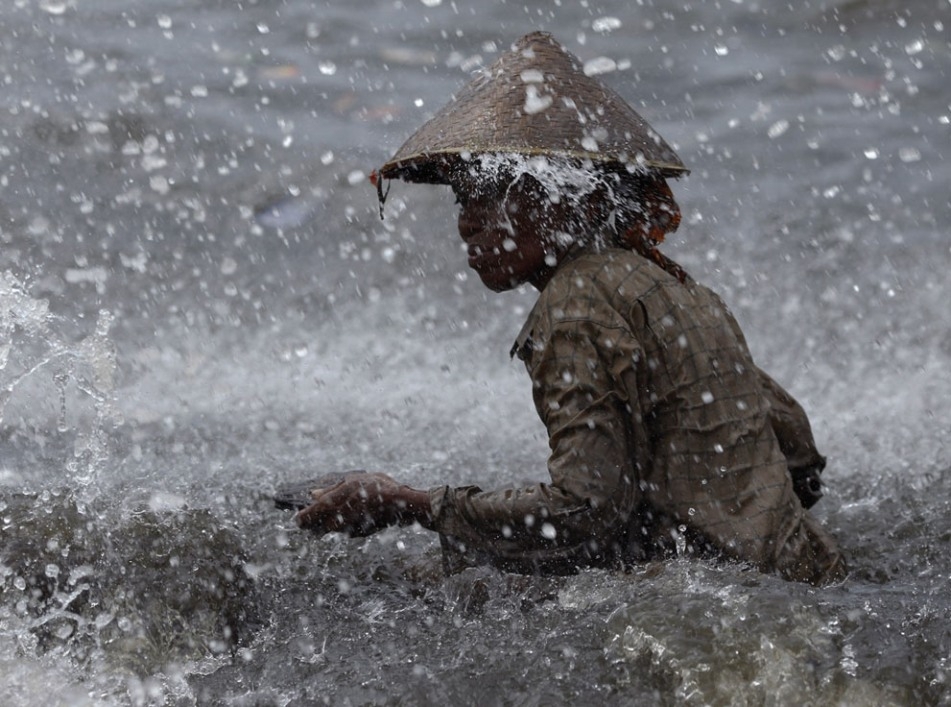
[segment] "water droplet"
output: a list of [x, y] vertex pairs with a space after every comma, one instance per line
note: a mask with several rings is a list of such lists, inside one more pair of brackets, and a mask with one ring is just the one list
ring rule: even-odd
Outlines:
[[620, 28], [622, 24], [619, 18], [607, 16], [605, 17], [597, 18], [592, 23], [592, 30], [596, 32], [606, 33]]
[[767, 134], [769, 138], [774, 139], [784, 134], [789, 129], [789, 122], [784, 119], [777, 121], [769, 127]]
[[538, 87], [534, 85], [530, 85], [526, 87], [526, 96], [523, 108], [524, 112], [529, 115], [535, 114], [544, 111], [553, 104], [553, 98], [549, 95], [539, 95]]
[[725, 45], [714, 45], [714, 51], [717, 56], [726, 56], [729, 52], [729, 48]]
[[330, 76], [336, 73], [337, 69], [336, 65], [331, 61], [322, 61], [318, 63], [318, 68], [321, 74]]
[[917, 148], [911, 147], [904, 147], [899, 150], [899, 157], [901, 161], [907, 163], [920, 161], [921, 157], [921, 153]]
[[165, 176], [158, 175], [150, 177], [149, 184], [150, 188], [160, 194], [167, 194], [171, 188], [168, 180]]
[[585, 75], [590, 76], [611, 73], [617, 69], [617, 63], [612, 58], [601, 56], [585, 62], [583, 69]]
[[914, 55], [920, 53], [924, 48], [924, 44], [923, 40], [919, 38], [911, 42], [905, 46], [905, 50], [908, 55]]
[[101, 612], [96, 616], [94, 620], [94, 624], [97, 630], [100, 630], [106, 627], [114, 618], [114, 614], [107, 612]]
[[42, 0], [39, 5], [39, 9], [52, 15], [60, 15], [64, 14], [67, 8], [67, 3], [59, 0]]
[[234, 259], [230, 257], [225, 257], [220, 266], [220, 270], [222, 274], [226, 275], [230, 275], [235, 273], [237, 269], [237, 263]]
[[156, 17], [158, 26], [163, 29], [170, 29], [172, 26], [172, 20], [170, 16], [163, 14]]
[[864, 149], [864, 155], [867, 159], [872, 160], [876, 160], [879, 156], [879, 151], [876, 147], [872, 147]]

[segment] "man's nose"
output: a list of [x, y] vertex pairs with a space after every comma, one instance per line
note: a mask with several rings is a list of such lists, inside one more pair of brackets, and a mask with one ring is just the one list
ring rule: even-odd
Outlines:
[[481, 230], [481, 224], [475, 222], [469, 217], [464, 214], [460, 214], [457, 224], [458, 231], [462, 240], [467, 242], [477, 233]]
[[493, 214], [490, 210], [484, 207], [472, 205], [465, 205], [460, 211], [457, 224], [460, 235], [464, 240], [468, 240], [476, 234], [484, 230], [491, 221]]

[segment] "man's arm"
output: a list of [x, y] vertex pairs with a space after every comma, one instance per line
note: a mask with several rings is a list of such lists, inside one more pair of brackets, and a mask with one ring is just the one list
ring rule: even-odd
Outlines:
[[590, 318], [547, 322], [527, 363], [533, 382], [536, 407], [548, 431], [551, 451], [548, 463], [551, 483], [489, 492], [473, 487], [435, 489], [431, 494], [434, 529], [454, 540], [456, 546], [506, 569], [559, 571], [599, 562], [617, 553], [619, 543], [624, 543], [628, 521], [641, 497], [633, 462], [631, 420], [638, 419], [638, 400], [627, 400], [620, 379], [632, 372], [640, 348], [624, 326], [601, 326]]
[[[761, 382], [764, 395], [770, 403], [769, 421], [785, 457], [795, 492], [804, 508], [810, 508], [823, 496], [820, 475], [826, 465], [826, 458], [817, 451], [808, 417], [799, 403], [779, 384], [757, 366], [757, 372]], [[728, 314], [729, 323], [739, 343], [749, 356], [749, 349], [743, 333], [729, 309], [717, 294], [710, 292]]]
[[[407, 487], [382, 474], [365, 474], [322, 491], [314, 491], [314, 503], [296, 516], [300, 526], [322, 532], [345, 532], [353, 536], [366, 536], [388, 525], [418, 523], [447, 537], [456, 549], [503, 568], [525, 571], [567, 571], [615, 555], [632, 513], [641, 496], [634, 469], [630, 420], [638, 417], [636, 399], [628, 401], [617, 379], [631, 375], [640, 348], [628, 333], [622, 341], [615, 327], [609, 330], [587, 319], [557, 323], [547, 335], [544, 348], [534, 354], [530, 368], [535, 388], [536, 406], [549, 432], [551, 482], [488, 492], [474, 486], [455, 488], [443, 486], [425, 492]], [[610, 346], [604, 346], [605, 336], [613, 337]]]
[[758, 370], [765, 394], [770, 404], [769, 421], [779, 443], [780, 448], [787, 461], [787, 466], [793, 481], [794, 490], [805, 508], [810, 508], [823, 496], [820, 475], [826, 465], [826, 458], [819, 453], [816, 447], [810, 424], [805, 412], [796, 400], [765, 372]]

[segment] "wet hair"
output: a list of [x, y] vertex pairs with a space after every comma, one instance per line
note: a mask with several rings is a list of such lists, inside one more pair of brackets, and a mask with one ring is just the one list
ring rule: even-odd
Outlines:
[[[657, 173], [646, 170], [604, 169], [589, 162], [563, 159], [553, 156], [530, 156], [488, 153], [468, 156], [450, 167], [445, 176], [459, 199], [484, 193], [505, 194], [517, 184], [527, 184], [554, 203], [567, 203], [571, 229], [580, 234], [589, 233], [595, 248], [613, 246], [633, 250], [656, 264], [683, 283], [689, 277], [681, 267], [658, 250], [667, 233], [675, 231], [681, 220], [680, 210], [665, 179]], [[600, 225], [592, 232], [591, 221]]]
[[615, 211], [613, 215], [616, 245], [634, 250], [659, 266], [683, 283], [690, 277], [681, 266], [659, 251], [658, 245], [664, 241], [666, 234], [676, 231], [681, 221], [681, 211], [665, 179], [657, 174], [619, 176], [612, 197]]

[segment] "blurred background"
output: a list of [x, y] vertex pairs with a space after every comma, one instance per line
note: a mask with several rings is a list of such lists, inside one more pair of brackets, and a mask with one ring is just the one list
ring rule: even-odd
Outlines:
[[[568, 704], [951, 704], [951, 450], [951, 316], [948, 312], [951, 208], [951, 4], [947, 0], [879, 1], [515, 2], [247, 0], [9, 0], [0, 13], [0, 679], [10, 704]], [[476, 483], [491, 489], [546, 477], [547, 438], [532, 406], [529, 380], [507, 353], [537, 293], [492, 294], [467, 269], [448, 188], [393, 183], [382, 221], [368, 175], [463, 84], [524, 33], [548, 30], [659, 130], [693, 172], [672, 185], [685, 220], [663, 249], [725, 298], [742, 324], [758, 363], [803, 402], [828, 463], [826, 496], [815, 509], [849, 555], [854, 573], [843, 586], [817, 590], [728, 566], [681, 560], [627, 574], [593, 571], [555, 580], [481, 571], [442, 578], [436, 541], [420, 529], [391, 530], [364, 541], [303, 535], [269, 500], [280, 483], [355, 467], [386, 471], [415, 486]]]

